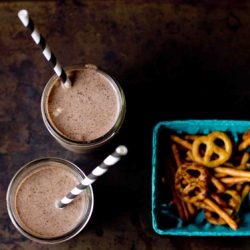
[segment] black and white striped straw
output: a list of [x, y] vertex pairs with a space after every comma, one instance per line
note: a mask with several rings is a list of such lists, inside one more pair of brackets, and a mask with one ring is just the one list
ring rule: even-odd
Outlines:
[[42, 50], [45, 57], [52, 65], [54, 70], [57, 75], [61, 80], [65, 87], [70, 88], [71, 86], [71, 82], [69, 78], [51, 50], [50, 49], [44, 38], [40, 34], [32, 19], [30, 18], [28, 13], [27, 10], [21, 10], [18, 12], [18, 16], [23, 24], [30, 32], [32, 37], [35, 42]]
[[81, 183], [78, 185], [60, 201], [57, 205], [58, 208], [62, 208], [64, 207], [71, 202], [85, 189], [94, 182], [102, 175], [107, 171], [109, 167], [115, 164], [120, 160], [122, 156], [126, 155], [128, 151], [126, 147], [122, 145], [118, 147], [117, 147], [115, 151], [110, 155], [97, 167], [87, 176], [83, 179]]

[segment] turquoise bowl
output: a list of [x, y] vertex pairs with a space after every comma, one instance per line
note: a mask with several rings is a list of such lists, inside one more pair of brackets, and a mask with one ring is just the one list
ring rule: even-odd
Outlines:
[[241, 139], [241, 135], [250, 128], [250, 121], [220, 120], [186, 120], [182, 121], [163, 121], [158, 123], [153, 129], [152, 148], [152, 206], [152, 222], [153, 228], [157, 234], [162, 235], [196, 236], [250, 236], [250, 200], [249, 194], [244, 201], [239, 212], [240, 220], [238, 229], [234, 230], [226, 225], [221, 226], [213, 225], [206, 221], [203, 210], [197, 213], [191, 224], [184, 225], [174, 211], [173, 205], [169, 204], [172, 198], [168, 187], [162, 183], [163, 167], [162, 163], [166, 144], [170, 134], [172, 133], [183, 134], [207, 134], [213, 131], [221, 131], [229, 133], [233, 141], [237, 143]]

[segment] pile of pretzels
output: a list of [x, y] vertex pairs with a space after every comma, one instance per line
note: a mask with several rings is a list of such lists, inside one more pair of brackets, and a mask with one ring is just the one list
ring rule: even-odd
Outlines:
[[172, 203], [176, 206], [179, 216], [184, 223], [189, 223], [200, 209], [204, 209], [204, 215], [206, 220], [212, 224], [217, 225], [229, 225], [233, 230], [237, 230], [240, 220], [239, 211], [243, 202], [250, 190], [250, 163], [248, 163], [250, 155], [247, 151], [248, 146], [250, 146], [250, 129], [239, 137], [239, 142], [235, 143], [231, 140], [229, 135], [225, 132], [217, 131], [212, 132], [207, 135], [182, 135], [170, 134], [171, 148], [171, 153], [165, 159], [165, 173], [166, 181], [169, 185], [173, 198]]

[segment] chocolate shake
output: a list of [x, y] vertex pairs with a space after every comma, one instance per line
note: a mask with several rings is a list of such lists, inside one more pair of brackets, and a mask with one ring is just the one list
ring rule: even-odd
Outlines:
[[60, 201], [63, 197], [79, 183], [75, 175], [65, 169], [56, 167], [44, 167], [26, 178], [20, 185], [17, 191], [15, 205], [18, 216], [27, 229], [40, 237], [53, 237], [60, 236], [72, 230], [79, 221], [85, 212], [85, 194], [80, 195], [68, 206], [63, 209], [56, 208], [56, 201]]
[[92, 65], [75, 65], [64, 69], [72, 82], [72, 88], [65, 88], [57, 76], [53, 76], [47, 84], [43, 93], [41, 106], [44, 123], [49, 131], [58, 142], [67, 149], [77, 152], [88, 152], [99, 147], [107, 142], [117, 133], [121, 126], [125, 116], [126, 106], [124, 94], [120, 86], [116, 81], [103, 71]]
[[84, 228], [91, 216], [93, 208], [93, 194], [92, 187], [89, 186], [69, 204], [63, 208], [58, 208], [57, 203], [85, 178], [84, 173], [74, 164], [62, 159], [56, 158], [44, 158], [33, 161], [27, 164], [19, 170], [13, 178], [8, 188], [6, 200], [9, 215], [13, 223], [20, 232], [28, 238], [37, 242], [45, 244], [53, 244], [65, 241], [73, 237], [77, 234]]
[[120, 107], [118, 93], [110, 83], [109, 79], [94, 69], [88, 67], [86, 70], [71, 71], [69, 75], [74, 85], [70, 89], [63, 87], [60, 80], [56, 81], [50, 92], [48, 99], [48, 108], [51, 121], [59, 133], [72, 140], [79, 141], [90, 141], [98, 138], [106, 134], [114, 125], [118, 117]]

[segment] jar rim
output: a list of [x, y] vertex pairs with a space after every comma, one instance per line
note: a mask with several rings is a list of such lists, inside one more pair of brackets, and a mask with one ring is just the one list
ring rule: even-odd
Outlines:
[[55, 157], [47, 157], [43, 158], [36, 159], [26, 164], [19, 169], [15, 174], [11, 180], [8, 187], [6, 197], [7, 208], [9, 216], [12, 222], [18, 231], [23, 235], [29, 239], [39, 243], [46, 244], [54, 244], [63, 242], [68, 240], [72, 238], [80, 232], [86, 225], [91, 217], [93, 211], [94, 203], [94, 195], [93, 190], [91, 184], [86, 188], [87, 202], [86, 206], [87, 209], [80, 221], [68, 232], [62, 235], [53, 237], [46, 237], [40, 236], [36, 234], [32, 234], [30, 231], [25, 228], [17, 217], [14, 206], [15, 193], [13, 194], [18, 188], [23, 180], [29, 176], [34, 172], [46, 166], [44, 165], [49, 163], [52, 167], [54, 167], [59, 164], [62, 168], [68, 169], [78, 177], [79, 181], [83, 180], [86, 176], [84, 172], [75, 164], [67, 160]]
[[[42, 116], [46, 127], [52, 135], [54, 137], [58, 140], [62, 141], [64, 143], [72, 145], [75, 147], [83, 148], [96, 147], [111, 139], [120, 129], [122, 125], [125, 118], [126, 110], [126, 101], [125, 96], [123, 90], [120, 85], [115, 78], [106, 73], [103, 69], [96, 67], [96, 70], [103, 75], [108, 78], [115, 88], [118, 95], [119, 96], [120, 110], [116, 121], [112, 128], [104, 135], [95, 139], [87, 141], [80, 141], [74, 140], [66, 136], [56, 128], [50, 120], [51, 120], [48, 114], [47, 99], [48, 95], [51, 90], [54, 83], [59, 77], [55, 74], [50, 78], [45, 87], [42, 94], [41, 105]], [[66, 73], [72, 71], [86, 69], [88, 69], [88, 64], [77, 64], [70, 66], [64, 68]]]

